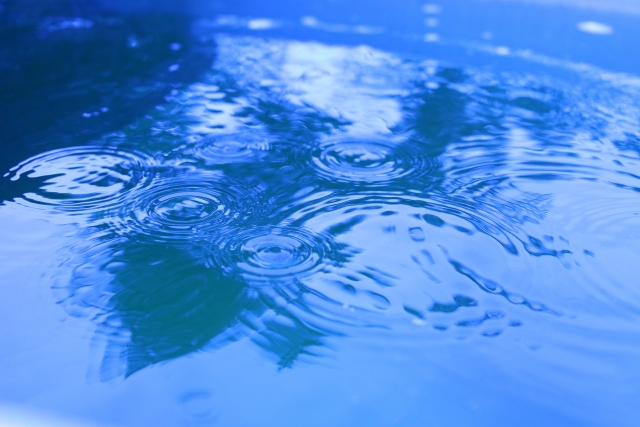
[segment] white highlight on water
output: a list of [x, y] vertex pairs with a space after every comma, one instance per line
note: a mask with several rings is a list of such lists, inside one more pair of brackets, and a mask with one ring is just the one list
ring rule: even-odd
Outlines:
[[268, 19], [253, 19], [248, 21], [247, 25], [249, 29], [254, 30], [263, 30], [275, 28], [279, 26], [278, 23], [272, 20]]
[[423, 12], [426, 14], [438, 14], [441, 12], [441, 8], [439, 5], [435, 4], [424, 4], [422, 8]]
[[609, 35], [613, 33], [613, 29], [611, 26], [601, 23], [593, 21], [584, 21], [577, 24], [577, 28], [581, 31], [591, 34], [598, 35]]

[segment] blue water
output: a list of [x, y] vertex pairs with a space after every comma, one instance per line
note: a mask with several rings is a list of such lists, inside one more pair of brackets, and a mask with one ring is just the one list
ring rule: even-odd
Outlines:
[[23, 426], [57, 422], [96, 426], [635, 426], [640, 415], [640, 292], [636, 271], [640, 263], [640, 68], [640, 8], [631, 2], [613, 2], [596, 9], [497, 1], [421, 3], [295, 2], [244, 2], [66, 2], [1, 4], [2, 148], [0, 190], [0, 422], [16, 416]]

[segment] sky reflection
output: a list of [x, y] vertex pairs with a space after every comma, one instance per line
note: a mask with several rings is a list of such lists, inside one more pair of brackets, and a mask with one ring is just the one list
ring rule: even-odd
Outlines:
[[[504, 422], [521, 415], [514, 408], [544, 408], [539, 417], [583, 421], [599, 408], [621, 408], [635, 392], [639, 299], [634, 271], [637, 256], [640, 118], [638, 77], [565, 57], [522, 47], [518, 38], [505, 42], [500, 27], [474, 27], [473, 38], [457, 35], [453, 4], [414, 5], [415, 25], [399, 30], [392, 22], [297, 9], [276, 17], [258, 8], [248, 17], [232, 10], [192, 20], [172, 14], [148, 23], [136, 16], [111, 23], [92, 16], [43, 20], [31, 28], [47, 40], [47, 48], [69, 59], [67, 44], [92, 66], [71, 68], [54, 79], [34, 72], [46, 62], [38, 53], [25, 59], [34, 74], [34, 92], [17, 93], [28, 86], [23, 80], [6, 97], [30, 106], [42, 87], [68, 95], [57, 112], [47, 102], [31, 110], [33, 132], [21, 134], [19, 122], [7, 125], [6, 140], [25, 149], [8, 154], [0, 186], [0, 216], [8, 222], [5, 252], [17, 261], [10, 274], [37, 275], [25, 282], [47, 288], [46, 307], [60, 305], [59, 315], [91, 338], [81, 342], [89, 360], [81, 373], [118, 392], [129, 386], [149, 389], [161, 377], [174, 375], [173, 404], [187, 410], [189, 424], [204, 424], [235, 413], [232, 424], [252, 416], [237, 403], [266, 389], [271, 398], [246, 400], [274, 419], [283, 402], [334, 396], [345, 414], [365, 414], [375, 425], [382, 411], [388, 424], [427, 419], [419, 403], [426, 395], [463, 396], [508, 390], [514, 396]], [[627, 29], [571, 17], [571, 34], [606, 43]], [[104, 68], [90, 48], [98, 35], [115, 61]], [[379, 407], [380, 401], [399, 407], [400, 422]], [[559, 395], [583, 396], [589, 404], [565, 404]], [[89, 101], [68, 87], [76, 81], [89, 90]], [[221, 403], [239, 389], [243, 397], [227, 408]], [[330, 424], [328, 412], [314, 406], [320, 424]], [[97, 72], [115, 64], [124, 66], [115, 76]], [[371, 398], [366, 410], [355, 411], [361, 395]], [[281, 395], [261, 385], [278, 383]], [[450, 404], [474, 407], [462, 397]], [[404, 49], [384, 47], [391, 38]], [[315, 387], [326, 375], [332, 386]], [[71, 31], [93, 35], [76, 40]], [[617, 373], [610, 382], [602, 372]]]

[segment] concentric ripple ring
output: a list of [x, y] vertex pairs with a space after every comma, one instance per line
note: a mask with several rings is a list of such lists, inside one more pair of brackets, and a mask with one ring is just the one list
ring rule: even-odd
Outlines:
[[181, 154], [185, 156], [194, 158], [206, 165], [215, 165], [228, 164], [251, 161], [258, 159], [264, 156], [269, 148], [269, 143], [262, 138], [249, 135], [230, 134], [232, 135], [217, 136], [205, 138], [194, 143], [181, 150]]
[[304, 228], [282, 227], [259, 227], [243, 231], [229, 240], [222, 242], [215, 247], [214, 256], [218, 264], [224, 268], [247, 276], [254, 279], [273, 279], [289, 277], [297, 277], [314, 273], [325, 266], [336, 262], [338, 253], [336, 246], [329, 237]]
[[422, 152], [420, 144], [411, 142], [397, 142], [381, 138], [351, 139], [338, 138], [327, 141], [314, 148], [310, 154], [310, 166], [317, 174], [326, 179], [339, 182], [356, 182], [380, 184], [389, 182], [413, 174], [422, 174], [432, 169], [428, 156]]
[[224, 234], [230, 232], [226, 228], [238, 222], [246, 223], [257, 211], [259, 192], [254, 188], [230, 181], [222, 175], [188, 172], [172, 176], [156, 178], [151, 185], [129, 198], [125, 204], [119, 208], [115, 215], [116, 227], [121, 234], [142, 236], [155, 241], [167, 241], [188, 240], [194, 237], [209, 237], [213, 234]]
[[8, 175], [13, 182], [27, 178], [41, 180], [41, 186], [35, 191], [25, 193], [18, 202], [32, 208], [60, 212], [75, 215], [93, 215], [119, 205], [129, 192], [142, 188], [148, 184], [153, 173], [154, 163], [150, 157], [139, 152], [118, 148], [94, 146], [74, 147], [50, 151], [27, 160], [11, 169]]

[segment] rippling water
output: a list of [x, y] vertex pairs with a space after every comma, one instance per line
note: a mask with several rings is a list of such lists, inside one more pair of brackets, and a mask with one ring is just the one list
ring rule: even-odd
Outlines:
[[[636, 242], [640, 232], [640, 79], [524, 52], [508, 53], [482, 45], [445, 43], [446, 50], [467, 49], [496, 61], [492, 67], [428, 55], [403, 54], [374, 48], [214, 31], [210, 22], [199, 22], [194, 29], [216, 53], [215, 63], [191, 83], [174, 84], [160, 103], [123, 125], [77, 144], [41, 151], [3, 172], [1, 216], [35, 230], [32, 244], [50, 239], [45, 259], [32, 259], [19, 265], [42, 272], [38, 284], [50, 289], [47, 305], [57, 303], [90, 334], [88, 377], [120, 387], [154, 367], [189, 382], [196, 371], [169, 371], [170, 363], [237, 347], [237, 357], [217, 360], [237, 372], [268, 359], [268, 367], [288, 379], [276, 388], [289, 397], [297, 387], [317, 387], [323, 377], [293, 376], [323, 368], [345, 374], [353, 405], [368, 392], [370, 406], [400, 392], [400, 426], [423, 418], [415, 414], [425, 386], [408, 381], [415, 375], [428, 383], [446, 384], [449, 371], [455, 383], [513, 393], [502, 425], [509, 425], [519, 408], [539, 408], [553, 420], [569, 419], [564, 425], [605, 425], [593, 411], [618, 411], [614, 425], [630, 425], [625, 417], [638, 411], [625, 403], [637, 397], [640, 303], [635, 267], [640, 261]], [[208, 389], [189, 392], [179, 399], [191, 422], [211, 422], [218, 399]], [[459, 405], [473, 408], [500, 404], [460, 396]], [[457, 388], [443, 388], [444, 396], [455, 396]]]

